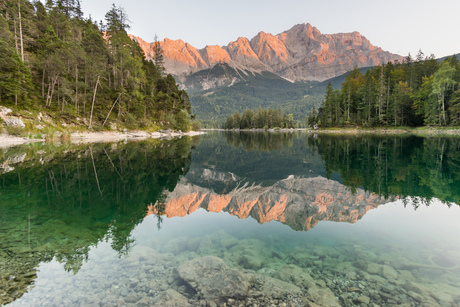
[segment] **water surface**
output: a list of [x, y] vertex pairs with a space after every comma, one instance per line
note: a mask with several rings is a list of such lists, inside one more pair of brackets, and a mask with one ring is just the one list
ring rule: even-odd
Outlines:
[[158, 306], [269, 305], [305, 306], [312, 302], [324, 306], [371, 306], [375, 304], [383, 306], [458, 306], [460, 298], [460, 139], [441, 138], [354, 136], [346, 137], [316, 136], [303, 133], [227, 133], [219, 132], [200, 137], [166, 141], [154, 140], [137, 143], [82, 146], [33, 145], [15, 148], [0, 155], [2, 166], [0, 180], [0, 303], [22, 306], [154, 305]]

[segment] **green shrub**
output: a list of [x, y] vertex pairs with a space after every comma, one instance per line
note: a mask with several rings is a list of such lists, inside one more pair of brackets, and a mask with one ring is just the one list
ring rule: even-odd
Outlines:
[[195, 120], [192, 123], [192, 127], [190, 128], [194, 131], [200, 131], [201, 129], [201, 123], [199, 121]]
[[25, 130], [24, 128], [13, 126], [6, 126], [5, 128], [8, 133], [8, 134], [16, 136], [22, 136], [20, 135], [24, 134]]
[[175, 117], [176, 123], [174, 127], [175, 129], [180, 130], [184, 132], [186, 132], [190, 131], [191, 122], [190, 120], [190, 116], [187, 111], [183, 110], [182, 110], [178, 112]]

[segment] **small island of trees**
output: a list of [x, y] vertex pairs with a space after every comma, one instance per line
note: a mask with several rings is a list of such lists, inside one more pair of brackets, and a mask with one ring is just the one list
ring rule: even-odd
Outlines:
[[282, 128], [295, 128], [295, 125], [292, 114], [285, 114], [283, 111], [271, 109], [262, 109], [260, 108], [257, 110], [246, 109], [241, 116], [238, 112], [229, 116], [225, 123], [225, 129], [259, 129]]

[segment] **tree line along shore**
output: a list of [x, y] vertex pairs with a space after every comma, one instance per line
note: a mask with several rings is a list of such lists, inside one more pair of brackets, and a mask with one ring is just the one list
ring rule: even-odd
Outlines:
[[460, 63], [456, 56], [448, 57], [440, 63], [434, 56], [425, 57], [420, 50], [415, 60], [410, 55], [406, 57], [403, 63], [389, 63], [371, 68], [364, 75], [356, 68], [348, 74], [340, 89], [333, 89], [332, 84], [328, 84], [325, 97], [318, 110], [314, 109], [306, 119], [307, 124], [318, 124], [323, 127], [338, 127], [349, 126], [372, 127], [433, 127], [460, 126]]

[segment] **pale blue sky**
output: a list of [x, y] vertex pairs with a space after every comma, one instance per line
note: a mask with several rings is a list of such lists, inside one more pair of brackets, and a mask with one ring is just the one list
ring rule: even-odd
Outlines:
[[131, 21], [130, 33], [141, 37], [148, 42], [152, 42], [156, 33], [159, 38], [181, 39], [198, 48], [208, 45], [225, 45], [241, 36], [251, 38], [261, 31], [277, 34], [289, 29], [297, 23], [310, 23], [324, 34], [358, 31], [370, 40], [372, 44], [381, 47], [385, 50], [405, 56], [410, 52], [414, 57], [420, 48], [427, 55], [433, 53], [438, 57], [460, 53], [460, 0], [417, 0], [383, 0], [328, 0], [285, 0], [281, 1], [267, 0], [230, 0], [224, 1], [212, 0], [171, 0], [164, 1], [129, 0], [81, 0], [85, 15], [91, 14], [93, 19], [101, 20], [113, 3], [125, 9]]

